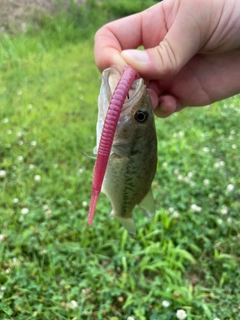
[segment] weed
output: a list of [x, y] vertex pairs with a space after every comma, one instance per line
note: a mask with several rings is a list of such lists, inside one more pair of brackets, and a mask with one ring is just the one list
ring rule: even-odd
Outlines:
[[100, 198], [93, 227], [87, 227], [87, 218], [93, 163], [84, 153], [90, 154], [95, 144], [95, 126], [97, 114], [97, 97], [100, 85], [100, 77], [93, 60], [93, 37], [80, 32], [75, 23], [69, 26], [64, 17], [62, 21], [46, 18], [40, 29], [15, 36], [5, 35], [1, 37], [0, 60], [0, 119], [1, 123], [0, 154], [0, 319], [131, 319], [176, 319], [176, 313], [187, 314], [187, 319], [235, 319], [239, 318], [240, 294], [240, 246], [239, 197], [240, 178], [238, 166], [240, 160], [239, 101], [237, 96], [205, 108], [184, 110], [168, 119], [156, 119], [159, 164], [153, 187], [157, 210], [153, 221], [145, 221], [136, 208], [135, 216], [138, 229], [136, 237], [130, 237], [117, 221], [108, 217], [110, 205], [104, 195]]

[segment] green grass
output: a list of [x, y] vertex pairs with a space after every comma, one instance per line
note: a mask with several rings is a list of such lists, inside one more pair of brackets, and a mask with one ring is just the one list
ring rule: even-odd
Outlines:
[[[240, 156], [239, 106], [240, 100], [237, 96], [206, 108], [188, 109], [167, 119], [156, 119], [159, 163], [153, 186], [153, 191], [158, 210], [152, 222], [148, 222], [141, 218], [137, 220], [138, 230], [136, 237], [130, 237], [117, 221], [109, 218], [110, 204], [104, 196], [100, 196], [93, 228], [87, 226], [88, 203], [90, 198], [92, 172], [94, 161], [84, 154], [91, 154], [95, 143], [95, 126], [97, 115], [97, 98], [100, 86], [100, 75], [95, 66], [93, 56], [93, 32], [79, 34], [77, 26], [63, 22], [59, 24], [48, 18], [38, 31], [15, 36], [1, 36], [0, 60], [0, 170], [6, 171], [6, 176], [0, 178], [0, 319], [126, 319], [131, 316], [138, 320], [175, 320], [177, 309], [184, 309], [188, 315], [187, 319], [209, 319], [234, 320], [239, 318], [240, 296], [240, 226], [239, 218], [240, 182], [239, 168]], [[165, 308], [163, 301], [167, 301], [171, 304]], [[230, 184], [235, 188], [231, 191], [227, 191]], [[24, 208], [29, 212], [23, 215]], [[36, 181], [38, 174], [42, 179]]]

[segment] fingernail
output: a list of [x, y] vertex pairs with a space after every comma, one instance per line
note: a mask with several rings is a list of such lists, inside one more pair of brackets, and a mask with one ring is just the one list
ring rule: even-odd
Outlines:
[[138, 62], [142, 62], [144, 63], [148, 61], [149, 61], [149, 57], [146, 51], [136, 50], [123, 50], [121, 53], [121, 54], [125, 61], [126, 60], [133, 60]]

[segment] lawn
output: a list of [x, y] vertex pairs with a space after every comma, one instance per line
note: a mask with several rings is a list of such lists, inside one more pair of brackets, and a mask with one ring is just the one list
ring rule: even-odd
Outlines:
[[188, 319], [233, 320], [240, 319], [240, 175], [238, 166], [240, 162], [240, 97], [236, 96], [204, 108], [187, 109], [166, 119], [156, 119], [158, 142], [158, 168], [153, 184], [153, 192], [157, 207], [157, 211], [153, 221], [146, 221], [138, 207], [135, 212], [138, 232], [131, 237], [115, 219], [109, 218], [110, 204], [103, 194], [99, 200], [93, 226], [88, 228], [87, 221], [88, 207], [91, 194], [91, 183], [94, 160], [90, 158], [95, 142], [95, 128], [97, 117], [97, 98], [100, 86], [101, 76], [94, 63], [93, 52], [93, 34], [104, 20], [96, 19], [98, 8], [94, 8], [90, 27], [86, 28], [86, 19], [80, 24], [70, 23], [68, 17], [49, 18], [41, 20], [38, 27], [24, 34], [12, 35], [5, 33], [0, 36], [0, 262], [0, 318], [4, 320], [50, 319], [173, 320], [185, 312]]

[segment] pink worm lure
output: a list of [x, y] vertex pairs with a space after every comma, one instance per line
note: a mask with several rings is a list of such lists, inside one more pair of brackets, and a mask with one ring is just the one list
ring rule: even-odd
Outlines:
[[88, 218], [88, 223], [91, 227], [93, 220], [94, 214], [97, 202], [101, 189], [109, 158], [114, 137], [121, 111], [125, 100], [133, 82], [137, 79], [140, 78], [137, 72], [133, 68], [129, 66], [124, 66], [120, 79], [115, 89], [110, 102], [106, 116], [98, 149], [98, 153], [94, 169], [92, 184], [92, 192], [89, 211]]

